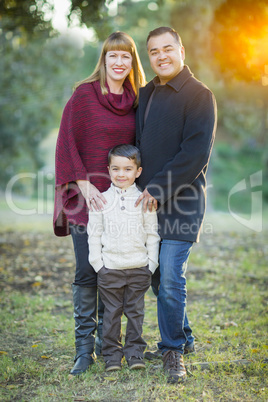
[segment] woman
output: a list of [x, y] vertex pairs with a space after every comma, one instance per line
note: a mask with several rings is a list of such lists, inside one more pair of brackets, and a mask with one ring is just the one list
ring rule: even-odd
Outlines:
[[[56, 149], [56, 179], [54, 221], [54, 231], [57, 236], [65, 236], [71, 233], [74, 246], [76, 261], [76, 270], [74, 282], [72, 286], [73, 290], [76, 348], [75, 364], [70, 374], [76, 375], [86, 371], [90, 365], [94, 363], [95, 356], [94, 352], [95, 342], [94, 334], [96, 327], [96, 311], [98, 303], [98, 337], [101, 338], [101, 332], [103, 312], [103, 306], [101, 302], [97, 303], [97, 275], [88, 262], [88, 241], [86, 229], [88, 217], [88, 209], [101, 209], [106, 202], [101, 193], [109, 188], [110, 182], [107, 169], [107, 159], [108, 151], [113, 147], [121, 143], [127, 143], [134, 144], [135, 130], [135, 108], [138, 103], [138, 96], [139, 88], [145, 85], [145, 77], [134, 41], [130, 36], [122, 32], [115, 32], [108, 37], [103, 45], [100, 57], [92, 75], [77, 84], [74, 92], [64, 109]], [[101, 343], [99, 338], [98, 347]]]

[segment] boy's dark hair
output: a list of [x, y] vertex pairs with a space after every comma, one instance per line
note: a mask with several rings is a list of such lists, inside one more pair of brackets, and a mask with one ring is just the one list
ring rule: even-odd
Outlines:
[[171, 34], [179, 45], [182, 46], [182, 42], [180, 37], [178, 33], [172, 28], [168, 27], [159, 27], [149, 32], [146, 43], [148, 48], [148, 42], [150, 38], [154, 36], [158, 36], [168, 32], [169, 33]]
[[121, 144], [114, 147], [109, 151], [108, 158], [108, 163], [110, 167], [112, 155], [113, 156], [118, 156], [125, 157], [129, 159], [134, 161], [138, 168], [141, 166], [141, 157], [140, 152], [138, 148], [132, 145], [128, 144]]

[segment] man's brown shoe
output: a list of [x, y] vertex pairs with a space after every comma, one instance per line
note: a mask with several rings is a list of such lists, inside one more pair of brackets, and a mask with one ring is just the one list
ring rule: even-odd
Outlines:
[[169, 374], [168, 383], [176, 383], [185, 381], [186, 377], [186, 371], [183, 360], [183, 355], [178, 352], [171, 350], [167, 350], [163, 355], [163, 366], [165, 371]]

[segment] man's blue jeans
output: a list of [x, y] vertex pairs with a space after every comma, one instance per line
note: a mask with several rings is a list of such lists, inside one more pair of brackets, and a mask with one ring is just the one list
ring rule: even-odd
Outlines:
[[163, 239], [161, 243], [159, 262], [160, 268], [160, 287], [157, 301], [158, 311], [158, 322], [162, 341], [158, 343], [158, 347], [163, 353], [168, 350], [172, 350], [177, 351], [183, 354], [185, 344], [189, 345], [194, 342], [194, 338], [188, 320], [186, 312], [186, 272], [189, 255], [192, 247], [192, 242], [172, 240]]

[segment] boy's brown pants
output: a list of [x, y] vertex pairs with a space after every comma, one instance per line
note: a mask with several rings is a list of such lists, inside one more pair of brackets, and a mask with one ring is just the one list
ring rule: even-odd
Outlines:
[[[142, 337], [142, 328], [144, 316], [144, 296], [151, 283], [151, 273], [147, 265], [146, 267], [120, 270], [103, 268], [98, 272], [98, 285], [101, 298], [105, 306], [103, 322], [103, 341], [102, 352], [105, 362], [110, 361], [120, 362], [124, 355], [127, 361], [131, 356], [139, 357], [143, 357], [143, 353], [146, 347], [146, 343]], [[121, 331], [121, 320], [123, 313], [128, 318], [127, 324], [124, 348], [121, 342], [122, 338]]]

